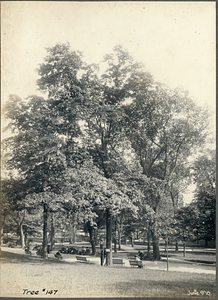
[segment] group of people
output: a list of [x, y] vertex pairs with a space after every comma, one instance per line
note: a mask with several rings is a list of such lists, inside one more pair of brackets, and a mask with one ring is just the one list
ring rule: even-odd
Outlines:
[[77, 254], [81, 255], [90, 254], [90, 252], [89, 248], [87, 248], [83, 246], [81, 250], [78, 250], [72, 247], [68, 248], [63, 246], [61, 250], [57, 251], [54, 255], [56, 258], [61, 259], [63, 258], [62, 253], [69, 254], [69, 253], [72, 254]]

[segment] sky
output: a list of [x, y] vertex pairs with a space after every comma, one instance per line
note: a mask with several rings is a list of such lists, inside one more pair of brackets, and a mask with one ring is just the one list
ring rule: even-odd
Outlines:
[[111, 52], [115, 45], [120, 44], [131, 53], [135, 60], [143, 62], [147, 71], [151, 73], [157, 81], [165, 83], [172, 88], [181, 87], [189, 91], [190, 95], [199, 105], [208, 107], [212, 113], [211, 122], [215, 125], [215, 93], [216, 89], [215, 82], [215, 51], [216, 47], [215, 36], [215, 2], [139, 2], [135, 1], [129, 2], [72, 2], [22, 1], [1, 1], [1, 81], [2, 91], [1, 95], [2, 105], [7, 101], [9, 94], [16, 94], [22, 98], [35, 94], [41, 94], [37, 91], [36, 80], [38, 76], [36, 70], [46, 55], [46, 47], [51, 47], [60, 42], [62, 43], [69, 42], [73, 50], [83, 51], [86, 63], [97, 63], [101, 61], [104, 55]]

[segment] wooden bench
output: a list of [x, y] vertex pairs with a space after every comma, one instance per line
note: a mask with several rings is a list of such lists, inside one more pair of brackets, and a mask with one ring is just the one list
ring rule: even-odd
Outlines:
[[91, 261], [87, 260], [87, 257], [83, 256], [76, 256], [76, 259], [81, 262], [85, 262], [88, 263]]
[[127, 255], [129, 260], [136, 260], [137, 254], [135, 253], [130, 253]]
[[143, 266], [142, 261], [133, 260], [129, 260], [130, 266], [133, 267], [139, 267], [143, 268]]
[[113, 259], [112, 260], [113, 265], [122, 265], [122, 266], [126, 264], [122, 261], [124, 260], [122, 259], [115, 258]]
[[135, 260], [138, 255], [138, 253], [136, 252], [131, 252], [127, 254], [128, 259], [133, 260]]

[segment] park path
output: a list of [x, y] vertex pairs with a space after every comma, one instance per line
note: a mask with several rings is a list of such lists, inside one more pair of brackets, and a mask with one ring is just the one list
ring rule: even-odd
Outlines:
[[[185, 262], [176, 258], [169, 258], [168, 265], [168, 271], [187, 272], [193, 273], [216, 274], [216, 264], [210, 265], [197, 263]], [[159, 270], [167, 271], [167, 262], [166, 258], [164, 258], [160, 261], [143, 261], [143, 265], [144, 269], [148, 269]], [[23, 249], [19, 248], [15, 248], [1, 247], [1, 251], [4, 251], [17, 254], [20, 255], [26, 255]], [[76, 257], [76, 255], [68, 254], [62, 254], [63, 258], [62, 262], [71, 263], [75, 263], [77, 262]], [[100, 258], [98, 257], [89, 256], [88, 258], [92, 264], [100, 265]], [[118, 253], [120, 254], [116, 254], [116, 257], [120, 256], [123, 260], [125, 263], [125, 267], [130, 267], [129, 262], [129, 260], [124, 257], [122, 257], [123, 252], [122, 254], [122, 251]], [[56, 260], [54, 257], [54, 253], [51, 253], [47, 256], [52, 260]], [[37, 256], [33, 250], [33, 255], [31, 256]], [[127, 250], [126, 248], [125, 251]]]

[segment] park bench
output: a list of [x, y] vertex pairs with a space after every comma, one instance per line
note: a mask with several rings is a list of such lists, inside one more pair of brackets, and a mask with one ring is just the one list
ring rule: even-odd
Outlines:
[[137, 254], [138, 253], [128, 253], [128, 255], [127, 255], [129, 260], [136, 260]]
[[89, 263], [91, 261], [87, 260], [87, 257], [83, 256], [76, 256], [76, 259], [81, 262], [85, 262]]
[[126, 264], [123, 262], [123, 259], [114, 258], [116, 259], [112, 259], [113, 266], [114, 265], [122, 265], [122, 266]]
[[16, 247], [16, 243], [12, 242], [8, 242], [7, 245], [7, 247], [13, 248]]
[[130, 266], [133, 267], [141, 267], [142, 269], [143, 266], [142, 261], [133, 260], [129, 260]]

